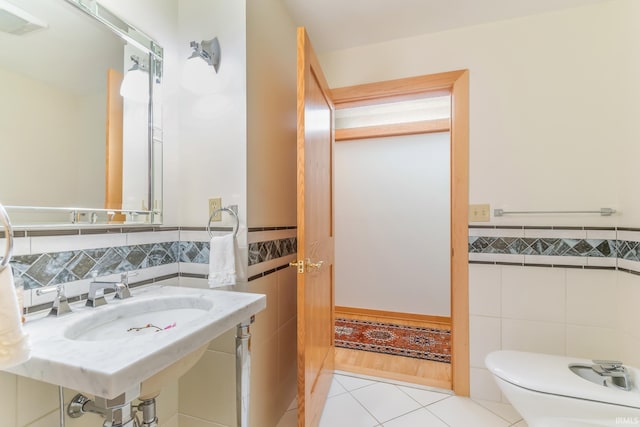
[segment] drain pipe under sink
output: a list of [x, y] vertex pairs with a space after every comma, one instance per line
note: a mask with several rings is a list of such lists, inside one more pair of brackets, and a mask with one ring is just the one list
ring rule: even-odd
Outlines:
[[62, 386], [58, 386], [59, 398], [59, 407], [60, 427], [65, 427], [65, 418], [64, 397], [64, 390]]

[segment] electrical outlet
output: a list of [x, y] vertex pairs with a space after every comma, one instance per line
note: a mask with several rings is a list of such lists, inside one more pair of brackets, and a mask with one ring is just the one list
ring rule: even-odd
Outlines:
[[[217, 197], [219, 198], [210, 198], [209, 201], [209, 216], [211, 217], [212, 213], [216, 210], [221, 208], [222, 206], [221, 198]], [[222, 212], [220, 211], [215, 214], [210, 220], [210, 221], [214, 222], [218, 222], [222, 221]]]
[[469, 222], [490, 222], [490, 204], [475, 204], [469, 206]]

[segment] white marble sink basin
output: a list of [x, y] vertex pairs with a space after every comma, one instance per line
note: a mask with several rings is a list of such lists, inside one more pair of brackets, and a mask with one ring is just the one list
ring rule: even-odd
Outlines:
[[166, 333], [174, 328], [179, 328], [206, 315], [213, 305], [214, 302], [189, 295], [182, 295], [178, 296], [165, 296], [153, 298], [151, 305], [149, 299], [132, 299], [126, 304], [114, 305], [105, 310], [95, 310], [89, 322], [82, 320], [69, 324], [64, 333], [65, 338], [84, 341], [103, 341], [116, 340], [134, 337], [140, 337], [151, 334]]
[[[132, 289], [132, 299], [114, 300], [108, 295], [108, 304], [97, 308], [86, 307], [78, 304], [72, 305], [73, 313], [56, 318], [42, 314], [28, 317], [25, 327], [31, 338], [32, 348], [31, 360], [9, 370], [15, 374], [77, 390], [86, 393], [110, 399], [139, 387], [146, 380], [200, 349], [210, 341], [266, 307], [266, 296], [249, 293], [158, 285]], [[158, 327], [146, 327], [147, 323]]]

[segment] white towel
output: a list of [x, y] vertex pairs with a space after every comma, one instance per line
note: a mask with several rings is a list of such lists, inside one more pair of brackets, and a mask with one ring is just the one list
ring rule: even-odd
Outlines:
[[236, 281], [235, 244], [235, 238], [232, 233], [219, 237], [215, 236], [211, 239], [210, 244], [209, 275], [208, 283], [210, 288], [228, 285], [235, 285]]
[[21, 319], [23, 313], [19, 313], [18, 305], [11, 267], [8, 266], [0, 272], [0, 369], [9, 368], [20, 364], [29, 359], [31, 349], [28, 335], [23, 331]]

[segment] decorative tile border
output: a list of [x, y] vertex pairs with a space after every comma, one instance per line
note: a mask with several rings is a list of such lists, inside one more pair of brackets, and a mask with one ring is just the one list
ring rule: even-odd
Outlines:
[[[30, 289], [61, 284], [91, 278], [94, 271], [100, 276], [181, 262], [186, 263], [205, 264], [209, 263], [209, 242], [193, 241], [174, 241], [154, 243], [139, 243], [140, 239], [135, 239], [137, 244], [62, 251], [33, 254], [23, 254], [14, 256], [11, 262], [14, 276], [22, 278], [26, 289]], [[249, 244], [249, 265], [255, 265], [296, 253], [297, 247], [296, 237], [267, 240]], [[59, 236], [63, 238], [98, 232], [105, 234], [136, 232], [175, 231], [181, 229], [189, 230], [189, 228], [151, 227], [139, 228], [124, 228], [102, 229], [43, 230], [21, 231], [21, 237]], [[269, 231], [291, 230], [296, 227], [272, 227], [255, 230], [260, 232]], [[219, 231], [230, 231], [224, 227]]]
[[14, 256], [11, 262], [14, 275], [24, 280], [25, 289], [31, 289], [91, 278], [94, 271], [100, 276], [146, 268], [174, 263], [178, 261], [179, 247], [178, 242], [165, 242], [167, 243], [145, 244], [127, 246], [111, 247], [39, 254]]
[[[541, 238], [484, 237], [475, 236], [469, 236], [469, 253], [513, 254], [520, 255], [570, 256], [609, 257], [616, 257], [618, 253], [617, 249], [618, 245], [618, 240], [586, 239]], [[636, 250], [638, 242], [636, 242]]]
[[249, 244], [249, 253], [248, 257], [250, 266], [296, 253], [297, 251], [297, 238], [295, 237], [252, 243]]
[[[617, 269], [629, 272], [640, 272], [640, 230], [627, 228], [561, 227], [536, 227], [522, 226], [518, 227], [480, 226], [469, 226], [468, 250], [470, 263], [516, 264], [514, 265]], [[621, 260], [625, 260], [623, 265]]]

